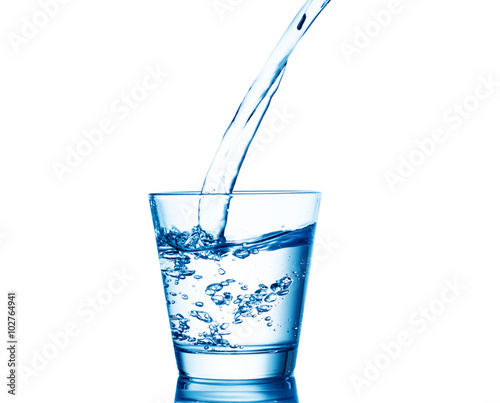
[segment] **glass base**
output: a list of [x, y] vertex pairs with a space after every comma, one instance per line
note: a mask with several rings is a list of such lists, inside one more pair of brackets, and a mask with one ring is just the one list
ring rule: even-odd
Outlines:
[[192, 351], [176, 348], [175, 351], [177, 363], [180, 375], [191, 378], [217, 380], [250, 380], [270, 378], [286, 377], [291, 375], [295, 367], [297, 354], [297, 348], [287, 349], [260, 350], [248, 352], [240, 351], [234, 353], [230, 352], [204, 352]]
[[298, 403], [297, 391], [295, 381], [293, 377], [286, 378], [243, 381], [199, 380], [194, 380], [187, 378], [179, 377], [176, 392], [175, 403], [192, 403], [196, 402], [203, 403], [241, 402], [256, 403]]

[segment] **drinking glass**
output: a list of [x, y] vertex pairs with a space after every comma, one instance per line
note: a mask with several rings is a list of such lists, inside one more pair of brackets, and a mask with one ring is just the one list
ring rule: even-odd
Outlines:
[[[176, 359], [180, 375], [192, 378], [219, 380], [247, 380], [290, 376], [293, 372], [296, 361], [312, 249], [321, 196], [319, 192], [301, 191], [251, 191], [228, 194], [200, 194], [196, 192], [156, 193], [149, 195], [161, 271]], [[221, 236], [217, 238], [200, 226], [200, 215], [211, 213], [209, 206], [228, 206]]]

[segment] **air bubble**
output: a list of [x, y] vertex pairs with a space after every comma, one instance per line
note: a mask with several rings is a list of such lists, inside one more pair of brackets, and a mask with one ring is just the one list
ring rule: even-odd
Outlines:
[[276, 294], [272, 293], [274, 294], [270, 294], [265, 297], [264, 301], [268, 303], [270, 303], [275, 302], [277, 298]]
[[239, 249], [235, 251], [234, 250], [233, 255], [236, 257], [241, 259], [248, 258], [246, 257], [250, 256], [251, 252], [246, 249]]
[[215, 295], [211, 297], [211, 299], [216, 305], [220, 305], [224, 304], [224, 297], [220, 295]]
[[272, 308], [272, 306], [270, 305], [261, 305], [257, 307], [257, 309], [259, 313], [266, 312], [270, 311]]
[[281, 288], [285, 290], [289, 288], [292, 283], [293, 282], [291, 278], [287, 276], [286, 276], [279, 280], [279, 285], [280, 283]]
[[211, 323], [213, 320], [209, 314], [207, 312], [201, 311], [192, 310], [190, 313], [190, 316], [194, 317], [206, 323]]
[[215, 283], [210, 285], [206, 288], [205, 293], [210, 296], [214, 295], [217, 291], [220, 291], [223, 287], [224, 286], [219, 283]]

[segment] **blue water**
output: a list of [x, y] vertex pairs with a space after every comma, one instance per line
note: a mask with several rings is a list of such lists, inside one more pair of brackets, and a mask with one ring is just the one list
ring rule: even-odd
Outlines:
[[[245, 96], [224, 135], [205, 178], [201, 194], [230, 194], [233, 190], [234, 186], [245, 156], [274, 95], [280, 85], [289, 57], [303, 36], [320, 13], [328, 4], [331, 0], [308, 0], [300, 10], [281, 38], [262, 69]], [[213, 204], [208, 200], [200, 204], [199, 215], [199, 223], [202, 228], [218, 238], [222, 236], [224, 231], [230, 199], [228, 198], [225, 203], [220, 203], [220, 200]]]
[[260, 351], [279, 348], [286, 349], [295, 348], [299, 338], [304, 295], [307, 279], [308, 263], [311, 252], [315, 226], [310, 225], [296, 230], [275, 232], [251, 239], [218, 242], [198, 227], [189, 232], [169, 231], [163, 234], [157, 234], [158, 250], [173, 339], [176, 346], [185, 350], [213, 352], [241, 350]]

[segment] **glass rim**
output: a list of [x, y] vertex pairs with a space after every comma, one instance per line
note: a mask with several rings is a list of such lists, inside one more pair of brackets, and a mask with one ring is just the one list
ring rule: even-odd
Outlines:
[[159, 192], [149, 193], [149, 197], [174, 196], [201, 196], [205, 197], [222, 196], [229, 197], [238, 196], [260, 196], [267, 195], [265, 196], [274, 195], [316, 195], [321, 197], [322, 193], [318, 191], [297, 190], [257, 190], [253, 191], [235, 191], [231, 193], [213, 193], [203, 194], [199, 191], [181, 191], [163, 192]]

